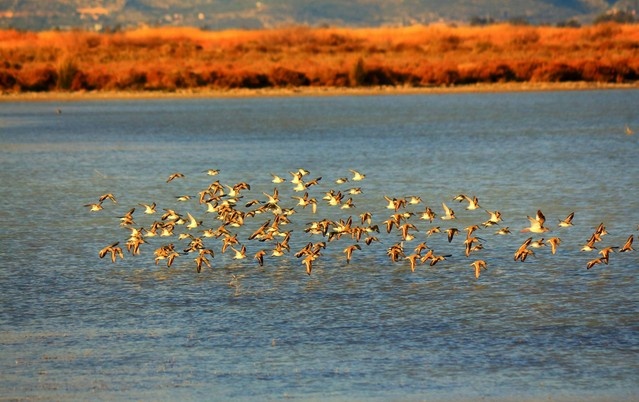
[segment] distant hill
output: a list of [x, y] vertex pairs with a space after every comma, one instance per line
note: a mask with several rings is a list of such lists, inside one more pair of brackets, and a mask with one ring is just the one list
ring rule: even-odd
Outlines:
[[635, 16], [639, 6], [639, 0], [450, 0], [258, 0], [4, 0], [0, 0], [0, 28], [14, 28], [28, 30], [66, 29], [79, 28], [98, 31], [124, 29], [142, 26], [193, 26], [211, 30], [268, 28], [293, 25], [361, 27], [396, 26], [416, 24], [426, 24], [439, 21], [458, 24], [499, 22], [504, 21], [535, 24], [555, 24], [569, 22], [576, 24], [589, 24], [599, 16], [620, 11]]

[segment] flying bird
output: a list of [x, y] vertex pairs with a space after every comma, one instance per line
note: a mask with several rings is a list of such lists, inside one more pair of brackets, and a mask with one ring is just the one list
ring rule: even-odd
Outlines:
[[572, 212], [564, 219], [559, 221], [558, 227], [568, 227], [573, 226], [572, 219], [573, 221], [574, 216], [574, 212]]
[[355, 170], [350, 169], [350, 172], [353, 173], [352, 181], [359, 181], [363, 180], [366, 176], [366, 175], [359, 172]]
[[632, 247], [633, 239], [633, 235], [631, 234], [628, 238], [625, 243], [619, 250], [619, 252], [627, 252], [635, 250]]
[[482, 269], [487, 271], [487, 265], [485, 261], [483, 260], [477, 260], [469, 264], [474, 268], [476, 280], [477, 279], [478, 279], [480, 275]]
[[354, 250], [361, 250], [361, 246], [358, 244], [353, 244], [343, 249], [343, 251], [346, 255], [346, 260], [347, 264], [349, 264], [352, 257], [352, 254]]
[[184, 174], [180, 173], [181, 172], [177, 172], [170, 175], [169, 176], [166, 181], [168, 183], [174, 180], [175, 179], [179, 178], [183, 178], [185, 177]]
[[547, 241], [550, 245], [551, 249], [551, 253], [554, 254], [556, 253], [557, 248], [561, 242], [561, 239], [557, 237], [552, 237], [547, 240]]
[[545, 221], [545, 217], [541, 210], [538, 210], [535, 217], [527, 217], [530, 223], [529, 227], [522, 229], [521, 233], [522, 232], [543, 233], [550, 230], [544, 226]]
[[440, 217], [443, 220], [450, 220], [455, 219], [455, 214], [453, 210], [449, 208], [446, 204], [442, 202], [442, 206], [444, 210], [444, 215]]

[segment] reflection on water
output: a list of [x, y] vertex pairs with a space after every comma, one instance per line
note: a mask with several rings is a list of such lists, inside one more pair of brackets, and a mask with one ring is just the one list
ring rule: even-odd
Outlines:
[[[634, 189], [639, 188], [638, 137], [624, 134], [625, 124], [637, 128], [638, 91], [603, 91], [408, 96], [6, 103], [0, 108], [0, 188], [2, 308], [0, 314], [2, 393], [6, 398], [86, 399], [211, 399], [367, 399], [588, 398], [629, 399], [636, 397], [639, 374], [639, 309], [636, 252], [611, 254], [610, 263], [586, 270], [585, 264], [597, 254], [578, 251], [600, 222], [609, 230], [602, 244], [620, 246], [639, 224], [639, 206]], [[353, 168], [367, 174], [353, 210], [334, 210], [321, 203], [316, 216], [298, 206], [289, 226], [293, 253], [311, 240], [304, 225], [322, 215], [336, 220], [370, 210], [382, 229], [379, 242], [356, 251], [348, 265], [342, 252], [351, 239], [329, 243], [309, 277], [292, 253], [281, 258], [267, 257], [262, 269], [250, 257], [237, 262], [212, 239], [216, 253], [210, 268], [197, 275], [191, 257], [180, 256], [171, 267], [153, 262], [153, 252], [165, 239], [151, 239], [141, 255], [113, 263], [98, 258], [97, 251], [114, 240], [125, 241], [129, 231], [118, 226], [118, 218], [133, 206], [139, 208], [138, 225], [149, 226], [154, 218], [142, 215], [138, 203], [158, 202], [158, 209], [176, 205], [175, 196], [195, 193], [216, 179], [229, 184], [245, 181], [252, 185], [243, 202], [272, 192], [271, 172], [286, 177], [300, 167], [323, 179], [310, 191], [319, 199]], [[456, 221], [415, 221], [417, 239], [405, 243], [412, 248], [421, 241], [452, 256], [433, 267], [419, 265], [413, 274], [407, 261], [391, 263], [385, 250], [399, 239], [384, 232], [382, 222], [390, 214], [383, 197], [419, 196], [440, 215], [442, 201], [455, 209]], [[425, 237], [430, 226], [462, 228], [489, 218], [483, 210], [469, 211], [451, 199], [461, 193], [477, 195], [483, 208], [501, 211], [513, 234], [498, 237], [490, 227], [477, 231], [486, 248], [476, 254], [489, 264], [477, 281], [463, 250], [464, 233], [449, 243], [444, 234]], [[543, 248], [524, 263], [513, 262], [512, 254], [529, 234], [519, 232], [538, 208], [544, 211], [551, 235], [563, 238], [556, 256]], [[116, 194], [119, 204], [104, 204], [106, 210], [92, 214], [83, 206], [107, 191]], [[281, 202], [294, 206], [292, 184], [279, 185]], [[243, 240], [267, 218], [258, 217], [239, 231]], [[574, 228], [559, 229], [556, 222], [575, 210]], [[165, 177], [178, 170], [188, 177], [167, 184]], [[202, 173], [209, 167], [222, 169], [215, 179]], [[246, 242], [249, 256], [263, 245]], [[423, 204], [409, 207], [417, 213], [425, 208]], [[193, 201], [188, 208], [202, 212]]]

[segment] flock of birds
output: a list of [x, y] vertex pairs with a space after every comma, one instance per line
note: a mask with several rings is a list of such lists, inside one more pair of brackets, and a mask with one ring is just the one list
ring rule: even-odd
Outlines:
[[[453, 209], [442, 201], [442, 213], [438, 214], [418, 196], [384, 197], [385, 212], [379, 220], [381, 205], [374, 213], [357, 207], [358, 197], [363, 191], [360, 185], [367, 175], [352, 169], [350, 175], [335, 179], [328, 190], [318, 190], [322, 177], [311, 178], [309, 170], [300, 168], [283, 177], [272, 174], [273, 191], [264, 191], [255, 199], [244, 198], [251, 193], [251, 185], [245, 181], [230, 185], [214, 180], [195, 195], [176, 196], [175, 201], [161, 210], [155, 202], [138, 204], [119, 217], [119, 225], [130, 233], [123, 245], [117, 240], [98, 251], [100, 259], [109, 256], [112, 262], [124, 258], [123, 246], [131, 256], [140, 255], [142, 249], [153, 243], [155, 264], [164, 263], [169, 267], [178, 259], [186, 256], [193, 261], [197, 272], [213, 267], [211, 261], [217, 253], [229, 253], [235, 261], [251, 257], [261, 267], [271, 258], [279, 258], [290, 254], [300, 261], [309, 276], [316, 262], [328, 248], [336, 244], [343, 250], [345, 264], [349, 264], [353, 256], [371, 245], [387, 243], [386, 254], [392, 262], [406, 262], [412, 271], [422, 264], [433, 266], [453, 255], [435, 251], [427, 242], [430, 236], [445, 234], [449, 244], [458, 235], [464, 234], [463, 251], [476, 278], [489, 267], [485, 259], [480, 257], [484, 248], [484, 239], [477, 235], [478, 230], [493, 227], [494, 235], [511, 235], [510, 227], [504, 226], [501, 211], [484, 209], [476, 196], [460, 194], [452, 198], [451, 202], [466, 203], [465, 210], [483, 212], [486, 219], [461, 229], [452, 224], [457, 218]], [[556, 254], [561, 244], [561, 237], [542, 238], [550, 229], [541, 210], [528, 217], [528, 225], [519, 232], [537, 234], [538, 238], [528, 237], [514, 252], [514, 261], [524, 261], [539, 249], [548, 245], [552, 254]], [[600, 246], [607, 232], [602, 222], [582, 245], [581, 252], [597, 252], [597, 257], [587, 261], [586, 268], [608, 263], [612, 252], [626, 253], [632, 251], [633, 234], [620, 246]], [[312, 219], [304, 224], [305, 244], [291, 241], [294, 229], [287, 230], [295, 214], [300, 212]], [[93, 213], [105, 210], [105, 202], [115, 204], [119, 203], [112, 193], [99, 196], [98, 201], [84, 205]], [[574, 212], [558, 222], [557, 227], [570, 228], [573, 224]], [[165, 185], [170, 186], [172, 182], [186, 179], [184, 174], [177, 172], [168, 176]], [[322, 211], [335, 211], [339, 218], [318, 217]], [[135, 222], [142, 215], [153, 221], [145, 227]], [[211, 177], [221, 174], [219, 169], [210, 169], [202, 172]], [[430, 226], [426, 231], [416, 225], [426, 221]], [[439, 221], [449, 224], [447, 228], [438, 225]], [[287, 190], [296, 195], [282, 196]], [[197, 212], [185, 209], [195, 205]], [[158, 244], [152, 238], [162, 239]]]

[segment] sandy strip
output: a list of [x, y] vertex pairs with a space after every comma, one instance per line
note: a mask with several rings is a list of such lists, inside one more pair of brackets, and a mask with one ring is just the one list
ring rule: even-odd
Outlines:
[[90, 100], [127, 99], [195, 98], [224, 98], [302, 96], [344, 96], [407, 95], [426, 94], [469, 93], [539, 91], [597, 90], [608, 89], [639, 89], [639, 82], [619, 84], [583, 82], [534, 83], [525, 82], [523, 83], [507, 83], [481, 84], [441, 87], [399, 87], [391, 86], [350, 88], [340, 87], [307, 87], [285, 88], [243, 89], [217, 90], [207, 89], [188, 89], [176, 91], [108, 91], [48, 92], [0, 93], [0, 102], [27, 101], [67, 101]]

